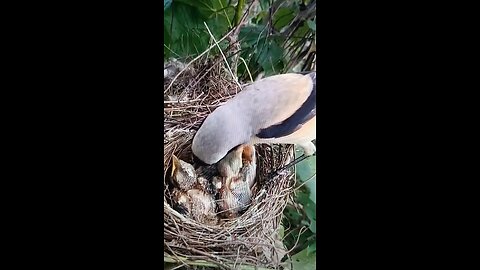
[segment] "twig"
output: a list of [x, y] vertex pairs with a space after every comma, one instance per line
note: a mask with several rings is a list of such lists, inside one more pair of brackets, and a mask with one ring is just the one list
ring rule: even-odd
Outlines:
[[245, 58], [239, 57], [242, 61], [245, 66], [250, 78], [250, 80], [253, 84], [253, 78], [251, 74], [248, 66], [245, 60], [243, 59]]
[[[188, 258], [182, 257], [180, 261], [181, 262], [185, 262], [189, 265], [204, 266], [214, 267], [218, 267], [218, 265], [204, 260], [188, 260]], [[251, 270], [255, 269], [260, 270], [270, 270], [269, 268], [265, 268], [256, 266], [244, 265], [238, 265], [235, 269]], [[164, 261], [170, 263], [176, 263], [180, 260], [176, 260], [170, 257], [164, 256]], [[230, 264], [226, 264], [226, 266], [232, 267], [232, 270], [234, 265]]]
[[[171, 88], [173, 84], [179, 76], [181, 74], [193, 63], [200, 58], [206, 53], [210, 51], [212, 48], [216, 46], [216, 43], [208, 48], [203, 52], [196, 57], [188, 63], [185, 66], [172, 80], [168, 87], [164, 90], [164, 94], [165, 93]], [[217, 41], [219, 42], [223, 41], [225, 39], [232, 33], [234, 29], [233, 29], [230, 31], [223, 37], [219, 40]]]
[[238, 80], [236, 76], [237, 75], [234, 75], [223, 52], [215, 38], [211, 32], [207, 24], [204, 21], [204, 24], [211, 37], [214, 41], [217, 46], [219, 51], [224, 59], [226, 65], [233, 79], [237, 84], [240, 89], [242, 89], [240, 83], [239, 85]]
[[316, 173], [314, 173], [314, 174], [301, 184], [296, 188], [295, 187], [295, 191], [298, 190], [305, 185], [310, 181], [316, 176]]

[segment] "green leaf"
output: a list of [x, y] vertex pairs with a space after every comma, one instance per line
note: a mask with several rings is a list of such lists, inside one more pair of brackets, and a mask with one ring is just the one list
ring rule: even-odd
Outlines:
[[308, 225], [309, 229], [314, 233], [316, 233], [316, 204], [311, 200], [307, 194], [302, 192], [297, 194], [297, 199], [299, 203], [303, 206], [305, 213], [309, 220], [309, 222], [305, 221], [301, 224]]
[[316, 233], [316, 222], [314, 218], [312, 221], [312, 218], [309, 226], [310, 231], [313, 231], [311, 232]]
[[[309, 181], [305, 185], [309, 191], [310, 199], [316, 204], [316, 175], [315, 177], [316, 171], [316, 156], [311, 156], [296, 165], [296, 176], [298, 180], [302, 183]], [[303, 151], [300, 147], [296, 147], [295, 156], [297, 158], [303, 155]]]
[[184, 4], [190, 6], [194, 8], [200, 13], [203, 20], [207, 20], [212, 19], [218, 17], [223, 17], [221, 19], [224, 23], [226, 27], [231, 26], [233, 18], [234, 10], [233, 6], [227, 6], [229, 1], [227, 0], [194, 0], [196, 1], [188, 0], [177, 0], [174, 2]]
[[298, 201], [303, 205], [306, 214], [309, 219], [313, 221], [316, 221], [316, 205], [309, 197], [305, 196], [299, 196]]
[[264, 27], [259, 25], [248, 25], [250, 26], [245, 26], [240, 29], [239, 38], [242, 48], [247, 49], [252, 49], [253, 46], [257, 46], [257, 44], [260, 40], [265, 41], [265, 36], [267, 31], [264, 31]]
[[280, 239], [283, 239], [285, 233], [285, 229], [283, 225], [280, 225], [278, 229], [278, 235]]
[[270, 0], [260, 0], [259, 2], [262, 10], [267, 10], [270, 6]]
[[315, 32], [316, 30], [316, 23], [312, 20], [308, 20], [307, 23], [308, 27], [313, 31]]
[[218, 9], [222, 5], [226, 5], [226, 0], [211, 0], [193, 1], [177, 0], [172, 3], [170, 7], [164, 11], [164, 45], [170, 49], [165, 51], [164, 57], [169, 58], [172, 50], [181, 57], [185, 57], [197, 55], [206, 50], [209, 46], [210, 36], [204, 24], [205, 21], [217, 40], [221, 38], [228, 30], [229, 25], [228, 18], [233, 16], [233, 9]]
[[168, 8], [169, 8], [172, 2], [172, 0], [164, 0], [164, 11]]
[[267, 17], [269, 13], [266, 11], [264, 10], [260, 12], [259, 13], [254, 19], [255, 24], [261, 24], [263, 23], [262, 19], [263, 20]]
[[316, 242], [314, 243], [313, 244], [308, 246], [307, 249], [307, 255], [308, 255], [316, 251]]
[[297, 211], [297, 210], [292, 207], [288, 207], [285, 209], [285, 213], [286, 217], [290, 219], [291, 220], [299, 221], [301, 217], [301, 216]]
[[296, 14], [292, 8], [283, 7], [278, 9], [275, 13], [273, 21], [274, 23], [274, 28], [278, 31], [279, 31], [284, 27], [290, 23], [291, 23], [293, 19], [294, 19]]
[[283, 49], [272, 39], [267, 40], [267, 45], [263, 47], [258, 56], [258, 64], [260, 64], [264, 71], [266, 76], [272, 75], [276, 73], [279, 73], [283, 66]]
[[316, 269], [316, 252], [309, 253], [307, 248], [298, 253], [293, 256], [292, 257], [293, 270], [307, 270]]

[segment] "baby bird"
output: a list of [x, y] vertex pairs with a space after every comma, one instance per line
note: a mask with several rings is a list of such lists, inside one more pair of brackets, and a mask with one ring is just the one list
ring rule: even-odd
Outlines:
[[229, 153], [221, 160], [217, 163], [217, 167], [219, 174], [223, 177], [230, 178], [235, 176], [239, 173], [242, 166], [242, 159], [243, 151], [245, 146], [244, 145], [240, 145]]
[[215, 211], [216, 206], [214, 201], [213, 196], [199, 189], [191, 189], [185, 192], [175, 188], [172, 193], [174, 204], [174, 209], [178, 211], [181, 214], [185, 216], [193, 219], [200, 223], [213, 225], [217, 223], [218, 220]]
[[[253, 146], [249, 145], [242, 145], [230, 153], [223, 159], [219, 163], [219, 171], [222, 177], [223, 185], [220, 189], [220, 199], [218, 204], [222, 216], [228, 218], [235, 218], [242, 212], [247, 209], [251, 201], [252, 192], [251, 191], [255, 176], [256, 166], [255, 151]], [[218, 186], [218, 178], [215, 184]]]
[[174, 155], [172, 155], [172, 171], [171, 176], [174, 183], [180, 190], [186, 191], [194, 187], [197, 182], [197, 176], [194, 167], [190, 164], [179, 159]]
[[217, 219], [215, 209], [216, 205], [213, 196], [208, 191], [213, 189], [212, 185], [205, 177], [199, 176], [192, 165], [179, 159], [174, 154], [172, 157], [172, 171], [171, 176], [175, 186], [172, 192], [173, 206], [179, 213], [187, 217], [189, 217], [201, 223], [208, 224], [217, 224]]
[[185, 192], [177, 188], [173, 188], [172, 195], [173, 207], [176, 211], [185, 216], [188, 216], [190, 212], [191, 208], [191, 204], [190, 199]]
[[216, 205], [213, 196], [202, 190], [196, 189], [192, 189], [186, 192], [189, 197], [191, 204], [190, 217], [200, 223], [213, 225], [217, 223], [218, 220], [216, 214], [215, 209], [216, 211]]
[[218, 174], [217, 170], [217, 166], [207, 165], [209, 166], [199, 166], [196, 170], [197, 180], [199, 188], [205, 191], [210, 194], [215, 194], [216, 190], [213, 183], [213, 178]]

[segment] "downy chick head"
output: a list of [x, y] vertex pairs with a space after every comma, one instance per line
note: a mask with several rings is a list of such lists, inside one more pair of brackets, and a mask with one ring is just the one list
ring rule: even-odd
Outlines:
[[172, 155], [172, 171], [171, 176], [174, 183], [177, 187], [184, 191], [186, 191], [194, 187], [197, 181], [196, 178], [196, 173], [194, 167], [190, 164], [179, 159], [174, 155]]
[[240, 145], [229, 153], [221, 160], [218, 162], [217, 167], [219, 172], [221, 176], [228, 178], [234, 177], [235, 176], [239, 173], [242, 166], [242, 157], [244, 146], [245, 145]]
[[218, 220], [216, 214], [215, 210], [216, 206], [213, 196], [209, 194], [202, 190], [196, 189], [192, 189], [186, 192], [189, 197], [191, 204], [190, 213], [190, 217], [200, 223], [213, 225], [217, 223]]

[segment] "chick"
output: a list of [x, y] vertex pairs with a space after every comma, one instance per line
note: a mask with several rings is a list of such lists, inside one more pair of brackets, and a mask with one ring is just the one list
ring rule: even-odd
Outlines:
[[197, 177], [198, 187], [203, 190], [210, 194], [215, 194], [216, 190], [212, 182], [213, 182], [213, 178], [218, 174], [217, 167], [216, 165], [209, 165], [205, 166], [200, 166], [196, 169], [196, 173]]
[[[251, 188], [254, 182], [256, 169], [255, 148], [250, 145], [243, 145], [229, 154], [221, 161], [223, 168], [223, 185], [220, 189], [219, 208], [223, 217], [232, 218], [237, 217], [242, 212], [247, 209], [251, 202], [252, 193]], [[238, 163], [241, 167], [238, 171]], [[240, 149], [243, 152], [239, 153]], [[233, 172], [236, 174], [232, 176]], [[213, 183], [218, 185], [218, 179], [217, 183]]]
[[251, 202], [251, 190], [247, 182], [242, 179], [242, 177], [235, 177], [231, 179], [231, 186], [224, 186], [220, 189], [219, 194], [220, 199], [218, 200], [218, 204], [221, 216], [227, 218], [233, 218], [238, 217], [240, 213], [247, 209]]
[[181, 214], [185, 216], [188, 216], [190, 212], [191, 208], [191, 204], [190, 199], [186, 193], [177, 188], [173, 188], [172, 194], [173, 208]]
[[174, 155], [172, 155], [172, 171], [171, 176], [174, 183], [177, 187], [184, 191], [186, 191], [194, 187], [197, 182], [197, 178], [196, 173], [194, 167], [190, 164], [179, 159]]
[[197, 184], [198, 182], [197, 188], [202, 190], [211, 195], [214, 194], [216, 190], [215, 189], [214, 184], [205, 177], [201, 176], [198, 176], [197, 180]]
[[244, 210], [249, 206], [252, 193], [249, 185], [244, 176], [246, 175], [239, 175], [238, 177], [234, 177], [231, 182], [230, 185], [230, 189], [234, 199], [236, 200], [230, 205], [236, 207], [233, 207], [234, 208], [239, 212], [243, 211]]
[[215, 212], [216, 208], [215, 202], [213, 196], [209, 194], [202, 190], [196, 189], [192, 189], [186, 192], [189, 197], [191, 204], [191, 209], [189, 215], [190, 217], [200, 223], [212, 225], [216, 224], [218, 220]]
[[221, 160], [217, 163], [217, 166], [219, 174], [224, 177], [229, 178], [236, 176], [239, 173], [242, 166], [242, 156], [245, 145], [240, 145], [229, 153]]
[[201, 190], [197, 189], [191, 189], [185, 192], [176, 188], [172, 191], [173, 203], [173, 208], [181, 214], [194, 220], [200, 223], [213, 225], [217, 223], [218, 220], [216, 216], [215, 209], [216, 205], [213, 196]]

